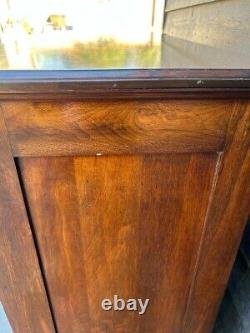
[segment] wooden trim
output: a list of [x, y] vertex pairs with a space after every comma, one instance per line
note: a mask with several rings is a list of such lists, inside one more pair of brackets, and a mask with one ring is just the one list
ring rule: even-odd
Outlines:
[[56, 102], [3, 102], [2, 106], [14, 155], [19, 157], [30, 156], [100, 155], [168, 153], [215, 152], [224, 150], [226, 131], [231, 111], [235, 102], [234, 100], [222, 101], [201, 100], [183, 101], [174, 100], [164, 101], [159, 100], [147, 101], [119, 101], [93, 101], [60, 103]]
[[0, 268], [0, 300], [3, 305], [14, 332], [19, 333], [27, 332], [28, 333], [53, 333], [55, 332], [46, 294], [41, 275], [30, 228], [20, 187], [14, 161], [12, 156], [2, 115], [0, 109]]
[[143, 70], [95, 70], [83, 71], [77, 70], [47, 71], [0, 71], [0, 100], [13, 99], [59, 99], [59, 100], [71, 98], [128, 98], [134, 97], [152, 98], [155, 96], [167, 98], [171, 97], [187, 98], [191, 95], [201, 97], [205, 94], [215, 96], [228, 97], [232, 93], [240, 97], [250, 96], [250, 70], [186, 70], [147, 69]]
[[236, 105], [233, 114], [228, 131], [227, 145], [221, 159], [215, 186], [212, 196], [210, 205], [207, 213], [206, 228], [202, 242], [200, 254], [197, 264], [197, 270], [196, 275], [190, 290], [190, 296], [185, 318], [183, 332], [188, 333], [211, 332], [216, 314], [226, 286], [240, 242], [249, 211], [250, 193], [250, 179], [249, 175], [250, 165], [250, 134], [249, 130], [250, 122], [250, 105], [246, 103]]
[[69, 91], [66, 89], [65, 91], [59, 87], [55, 89], [56, 93], [53, 93], [53, 88], [47, 91], [35, 92], [28, 91], [5, 93], [0, 93], [0, 101], [31, 101], [29, 100], [38, 101], [72, 101], [95, 100], [112, 100], [125, 99], [129, 100], [138, 99], [177, 99], [181, 100], [200, 99], [231, 99], [233, 98], [250, 99], [250, 89], [224, 88], [213, 89], [208, 88], [200, 89], [190, 88], [182, 89], [155, 89], [151, 88], [145, 89], [119, 89], [115, 90], [111, 89], [96, 89], [92, 90], [85, 89], [79, 85], [75, 90]]

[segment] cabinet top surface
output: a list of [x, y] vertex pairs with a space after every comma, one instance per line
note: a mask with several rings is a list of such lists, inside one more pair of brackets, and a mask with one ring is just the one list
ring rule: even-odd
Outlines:
[[[249, 41], [250, 25], [250, 2], [242, 0], [229, 0], [225, 1], [213, 0], [126, 0], [70, 0], [60, 1], [60, 6], [55, 0], [37, 1], [25, 0], [21, 2], [14, 0], [0, 2], [0, 86], [7, 83], [26, 82], [66, 82], [93, 81], [101, 83], [108, 82], [113, 84], [108, 88], [115, 88], [123, 82], [123, 86], [145, 88], [145, 81], [151, 81], [151, 87], [249, 87], [250, 73], [250, 45]], [[206, 79], [214, 82], [207, 84]]]

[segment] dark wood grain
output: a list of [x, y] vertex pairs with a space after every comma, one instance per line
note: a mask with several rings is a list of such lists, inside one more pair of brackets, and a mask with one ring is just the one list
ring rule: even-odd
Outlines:
[[196, 100], [186, 101], [173, 100], [169, 101], [122, 101], [103, 101], [98, 101], [58, 103], [54, 102], [47, 103], [31, 102], [3, 102], [2, 105], [13, 150], [15, 156], [38, 156], [114, 154], [158, 153], [175, 152], [209, 152], [221, 151], [224, 147], [226, 131], [231, 112], [235, 102], [231, 100], [227, 101]]
[[13, 91], [0, 93], [0, 101], [40, 101], [38, 102], [47, 101], [65, 101], [102, 100], [126, 99], [131, 100], [138, 99], [142, 100], [153, 99], [162, 99], [166, 100], [173, 99], [185, 100], [206, 99], [220, 99], [222, 100], [235, 98], [248, 99], [250, 98], [250, 89], [246, 88], [169, 88], [121, 89], [86, 89], [79, 84], [78, 88], [74, 89], [69, 87], [65, 89], [59, 89], [55, 87], [47, 85], [47, 89], [41, 89], [36, 92], [28, 90], [22, 91], [18, 91], [13, 87]]
[[244, 69], [229, 70], [221, 69], [214, 70], [184, 69], [155, 69], [137, 70], [133, 69], [131, 70], [70, 70], [52, 71], [48, 70], [38, 71], [0, 71], [0, 100], [20, 100], [18, 99], [32, 100], [36, 99], [41, 100], [48, 99], [53, 100], [101, 98], [103, 99], [118, 98], [178, 98], [183, 99], [200, 97], [198, 98], [221, 98], [240, 97], [245, 98], [250, 97], [250, 70]]
[[17, 333], [51, 333], [55, 332], [53, 326], [52, 320], [38, 262], [26, 212], [13, 158], [11, 154], [4, 123], [0, 111], [0, 268], [0, 301], [3, 305], [14, 332]]
[[[77, 332], [111, 332], [121, 332], [180, 333], [190, 286], [192, 280], [207, 209], [210, 190], [218, 154], [180, 154], [176, 155], [92, 157], [24, 158], [19, 161], [29, 203], [54, 309], [60, 333]], [[150, 298], [150, 304], [146, 314], [142, 316], [126, 311], [117, 313], [102, 311], [100, 304], [102, 299], [113, 296], [115, 293], [125, 298]]]
[[[19, 164], [41, 256], [60, 333], [68, 332], [117, 333], [210, 333], [217, 310], [225, 288], [249, 209], [250, 191], [249, 115], [250, 111], [249, 100], [233, 100], [235, 96], [249, 99], [249, 71], [161, 71], [96, 72], [39, 73], [35, 80], [34, 73], [0, 73], [0, 97], [13, 155], [19, 158]], [[27, 222], [15, 169], [9, 147], [3, 140], [0, 146], [3, 152], [1, 199], [6, 197], [6, 193], [10, 193], [4, 209], [4, 233], [13, 241], [0, 257], [5, 266], [8, 259], [12, 268], [27, 274], [29, 283], [39, 295], [34, 300], [28, 292], [22, 293], [20, 287], [28, 288], [25, 281], [18, 282], [19, 275], [15, 276], [16, 282], [0, 300], [4, 305], [8, 314], [18, 313], [11, 324], [18, 329], [24, 324], [31, 330], [49, 316], [39, 273], [34, 268], [35, 284], [31, 279], [26, 260], [30, 261], [33, 268], [35, 256], [32, 242], [19, 234], [12, 233], [20, 219]], [[115, 295], [123, 297], [150, 298], [151, 302], [146, 315], [138, 319], [138, 315], [126, 312], [119, 313], [103, 312], [100, 307], [101, 299]], [[19, 194], [22, 214], [17, 216], [14, 188]], [[13, 275], [0, 272], [0, 282], [13, 279]], [[42, 326], [42, 333], [50, 330], [50, 319]], [[13, 305], [10, 300], [16, 293], [21, 301]], [[19, 304], [24, 299], [24, 308], [19, 312]], [[6, 224], [11, 213], [14, 222]], [[35, 310], [34, 321], [28, 319]]]
[[186, 319], [183, 332], [202, 333], [211, 331], [220, 301], [223, 295], [241, 238], [244, 227], [249, 213], [250, 191], [250, 104], [243, 103], [234, 109], [228, 132], [227, 143], [225, 151], [222, 156], [217, 178], [212, 195], [206, 223], [206, 228], [197, 269], [197, 274], [191, 289], [189, 302], [186, 315]]

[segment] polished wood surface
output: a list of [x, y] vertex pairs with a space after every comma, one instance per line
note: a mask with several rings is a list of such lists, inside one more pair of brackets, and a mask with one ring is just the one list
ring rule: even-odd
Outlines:
[[165, 101], [143, 101], [139, 100], [127, 101], [102, 101], [97, 101], [66, 103], [16, 102], [3, 102], [2, 106], [13, 150], [15, 156], [49, 156], [62, 155], [129, 154], [179, 152], [178, 153], [188, 152], [223, 151], [226, 131], [232, 109], [237, 102], [232, 100], [224, 101], [212, 100], [182, 101], [177, 100]]
[[35, 100], [63, 100], [104, 99], [125, 98], [129, 99], [140, 98], [177, 98], [181, 99], [208, 98], [219, 98], [223, 99], [237, 97], [241, 97], [249, 98], [250, 86], [250, 70], [235, 70], [215, 69], [211, 70], [205, 69], [201, 70], [193, 69], [150, 69], [145, 70], [127, 70], [61, 71], [0, 71], [0, 100], [18, 100], [22, 99], [30, 101]]
[[[115, 156], [102, 157], [22, 158], [19, 162], [36, 234], [56, 318], [60, 332], [125, 332], [176, 333], [181, 331], [182, 323], [187, 304], [189, 290], [194, 274], [217, 158], [217, 154], [180, 154], [174, 155]], [[116, 313], [102, 311], [101, 306], [102, 299], [111, 298], [116, 294], [124, 298], [150, 298], [150, 303], [146, 313], [142, 316], [126, 311]]]
[[[53, 333], [55, 332], [46, 295], [35, 248], [20, 187], [16, 169], [10, 146], [8, 141], [7, 134], [1, 111], [0, 114], [0, 268], [0, 300], [6, 312], [9, 321], [14, 333]], [[3, 333], [0, 326], [0, 331]]]
[[[109, 99], [101, 99], [97, 101], [81, 99], [78, 91], [76, 100], [66, 101], [35, 100], [23, 101], [2, 101], [1, 105], [7, 129], [3, 138], [8, 137], [11, 149], [2, 141], [4, 175], [15, 155], [24, 196], [36, 242], [36, 249], [48, 294], [51, 309], [59, 333], [83, 333], [87, 332], [114, 333], [146, 332], [151, 333], [210, 333], [229, 275], [249, 209], [250, 192], [249, 175], [250, 166], [249, 143], [250, 137], [249, 100], [226, 98], [223, 90], [217, 93], [213, 91], [214, 100], [197, 98], [167, 100], [157, 98], [156, 90], [147, 90], [155, 98], [125, 100]], [[124, 298], [151, 298], [146, 314], [139, 318], [136, 312], [104, 312], [100, 304], [103, 298], [112, 297], [115, 293]], [[12, 263], [18, 250], [18, 274], [34, 260], [32, 251], [22, 252], [22, 248], [26, 249], [30, 242], [21, 243], [15, 239], [10, 252], [3, 252], [3, 261]], [[5, 310], [18, 328], [23, 326], [16, 305], [11, 303], [12, 297], [5, 295], [10, 308]], [[22, 294], [22, 283], [29, 283], [40, 296], [41, 284], [36, 285], [28, 280], [16, 285], [7, 295]], [[42, 316], [47, 310], [47, 304], [33, 305], [27, 311], [42, 309], [37, 316]], [[8, 210], [5, 216], [13, 211], [16, 222], [15, 199], [10, 195]], [[4, 197], [12, 187], [3, 176], [4, 186], [0, 194]], [[25, 216], [24, 224], [27, 228], [29, 222]], [[40, 325], [40, 317], [32, 325]], [[20, 238], [19, 225], [15, 228]], [[31, 95], [39, 95], [39, 90]], [[28, 317], [31, 312], [24, 312]]]
[[186, 315], [185, 332], [208, 332], [212, 330], [213, 322], [212, 318], [215, 318], [219, 305], [219, 301], [223, 296], [231, 269], [239, 246], [244, 227], [246, 223], [250, 205], [250, 108], [250, 103], [243, 103], [234, 109], [228, 131], [227, 142], [225, 150], [221, 157], [219, 168], [217, 174], [206, 220], [206, 226], [195, 280], [191, 290], [189, 307]]

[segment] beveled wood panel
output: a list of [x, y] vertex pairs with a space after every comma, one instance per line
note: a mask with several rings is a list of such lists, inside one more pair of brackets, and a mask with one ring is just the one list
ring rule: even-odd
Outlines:
[[[25, 187], [54, 310], [60, 333], [77, 332], [108, 333], [145, 333], [180, 333], [188, 300], [189, 291], [194, 275], [217, 159], [217, 154], [179, 154], [173, 155], [106, 156], [94, 157], [23, 158], [18, 160]], [[132, 298], [150, 299], [149, 307], [143, 316], [127, 311], [116, 312], [110, 311], [106, 312], [101, 309], [101, 299], [111, 298], [116, 294], [125, 299]]]
[[60, 103], [56, 102], [6, 102], [2, 104], [10, 139], [15, 156], [35, 156], [117, 154], [157, 153], [176, 152], [180, 153], [187, 152], [210, 152], [221, 151], [224, 147], [226, 131], [231, 112], [236, 102], [230, 101], [195, 100], [185, 101], [176, 100], [166, 101], [139, 100], [127, 101], [114, 100], [108, 101], [73, 102]]
[[[14, 333], [53, 333], [55, 332], [44, 286], [30, 228], [15, 166], [10, 147], [7, 138], [7, 134], [0, 109], [0, 302], [3, 306]], [[0, 332], [4, 333], [3, 328], [0, 327]]]

